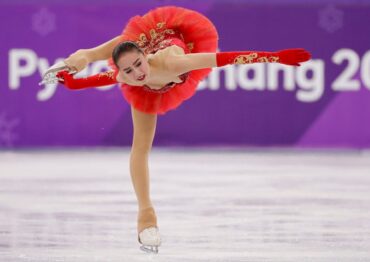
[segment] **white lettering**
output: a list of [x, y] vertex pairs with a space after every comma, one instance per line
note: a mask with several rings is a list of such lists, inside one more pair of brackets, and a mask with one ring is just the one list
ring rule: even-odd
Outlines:
[[356, 79], [352, 79], [354, 74], [357, 72], [360, 65], [360, 59], [357, 53], [350, 49], [340, 49], [333, 55], [332, 60], [336, 65], [342, 64], [343, 61], [346, 60], [348, 61], [347, 67], [343, 71], [334, 81], [332, 85], [332, 89], [336, 91], [358, 91], [360, 88], [360, 81]]
[[[265, 89], [265, 65], [261, 63], [255, 63], [257, 64], [253, 64], [243, 65], [239, 66], [237, 72], [237, 77], [240, 88], [244, 89], [245, 90], [260, 90], [260, 91]], [[249, 71], [253, 72], [253, 78], [249, 78], [248, 73]]]
[[294, 67], [289, 66], [282, 64], [274, 63], [272, 63], [267, 65], [267, 89], [271, 91], [275, 91], [278, 89], [279, 81], [279, 71], [282, 71], [284, 76], [283, 80], [283, 84], [284, 90], [289, 91], [294, 91], [295, 87], [294, 74]]
[[[305, 102], [313, 102], [318, 101], [321, 97], [324, 91], [325, 84], [324, 77], [324, 64], [322, 60], [311, 60], [311, 61], [301, 64], [301, 66], [297, 68], [296, 73], [296, 81], [298, 86], [302, 88], [302, 90], [298, 90], [296, 94], [298, 101]], [[312, 77], [308, 78], [306, 74], [311, 71], [312, 73]]]
[[[37, 57], [36, 53], [32, 50], [28, 49], [12, 49], [9, 53], [9, 88], [15, 90], [20, 87], [20, 78], [30, 76], [35, 72], [37, 68]], [[25, 61], [24, 65], [21, 65], [21, 61]]]
[[364, 84], [366, 88], [370, 90], [370, 50], [364, 54], [364, 55], [362, 59], [361, 72], [361, 77]]

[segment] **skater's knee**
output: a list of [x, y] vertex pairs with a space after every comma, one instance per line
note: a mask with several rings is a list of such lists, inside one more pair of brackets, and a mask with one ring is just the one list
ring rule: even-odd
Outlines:
[[142, 145], [138, 145], [132, 146], [131, 152], [131, 156], [145, 156], [149, 154], [151, 149], [151, 145], [147, 145], [143, 144]]

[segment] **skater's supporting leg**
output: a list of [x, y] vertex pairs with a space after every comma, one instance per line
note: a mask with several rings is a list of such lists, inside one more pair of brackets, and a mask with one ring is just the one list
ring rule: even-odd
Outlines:
[[148, 159], [154, 137], [156, 125], [157, 115], [143, 113], [137, 110], [132, 107], [132, 113], [134, 132], [132, 148], [130, 158], [130, 169], [132, 182], [134, 187], [138, 202], [139, 210], [142, 210], [152, 206], [150, 195], [150, 185], [149, 176]]
[[154, 137], [156, 125], [157, 116], [152, 114], [148, 114], [138, 111], [132, 107], [132, 114], [134, 130], [133, 144], [130, 159], [130, 168], [133, 185], [136, 193], [139, 208], [137, 225], [138, 235], [138, 241], [142, 244], [141, 249], [144, 251], [149, 252], [158, 253], [158, 248], [161, 244], [161, 240], [157, 225], [157, 218], [150, 199], [150, 185], [149, 176], [148, 159]]

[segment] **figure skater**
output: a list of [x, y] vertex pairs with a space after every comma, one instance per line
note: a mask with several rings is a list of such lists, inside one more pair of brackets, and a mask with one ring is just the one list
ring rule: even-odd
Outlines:
[[[131, 177], [138, 203], [138, 212], [137, 225], [138, 239], [142, 250], [157, 253], [161, 243], [156, 214], [150, 198], [148, 159], [155, 132], [157, 115], [165, 113], [176, 108], [185, 100], [190, 98], [195, 93], [198, 83], [208, 75], [213, 67], [219, 67], [230, 64], [273, 63], [280, 63], [293, 66], [297, 66], [310, 59], [310, 54], [303, 49], [290, 49], [273, 52], [245, 51], [235, 52], [217, 52], [218, 34], [213, 24], [204, 16], [194, 11], [177, 7], [162, 7], [153, 10], [142, 16], [133, 17], [128, 23], [122, 34], [103, 44], [91, 49], [81, 49], [69, 56], [62, 64], [58, 64], [50, 68], [45, 75], [44, 82], [58, 81], [70, 89], [75, 90], [119, 83], [123, 95], [131, 106], [132, 117], [134, 130], [132, 146], [130, 154], [130, 169]], [[112, 70], [84, 78], [74, 79], [72, 73], [80, 71], [93, 61], [108, 59]]]

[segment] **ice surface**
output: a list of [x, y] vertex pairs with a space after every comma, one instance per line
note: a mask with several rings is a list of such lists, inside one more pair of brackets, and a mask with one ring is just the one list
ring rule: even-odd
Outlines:
[[252, 151], [221, 149], [154, 149], [150, 156], [151, 185], [152, 199], [157, 213], [159, 226], [162, 236], [162, 244], [158, 255], [149, 255], [139, 250], [136, 233], [136, 219], [137, 205], [128, 170], [129, 150], [118, 150], [96, 149], [92, 150], [0, 152], [0, 262], [25, 261], [105, 261], [123, 262], [148, 261], [279, 261], [370, 261], [370, 153], [365, 151], [359, 152], [308, 152], [283, 150], [263, 151], [256, 150]]

